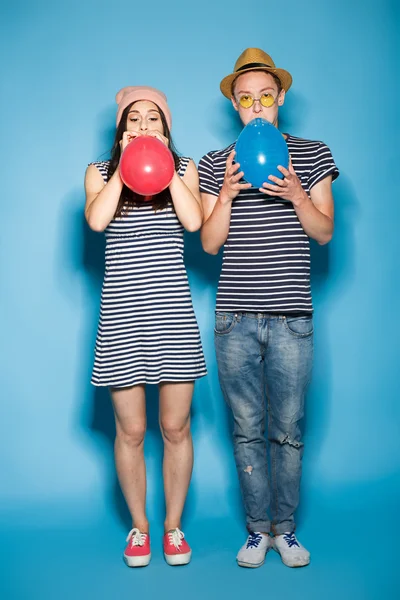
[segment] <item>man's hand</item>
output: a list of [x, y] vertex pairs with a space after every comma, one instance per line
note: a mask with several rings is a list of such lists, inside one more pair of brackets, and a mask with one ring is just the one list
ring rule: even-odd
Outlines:
[[231, 202], [237, 197], [241, 190], [248, 189], [252, 187], [250, 183], [239, 183], [244, 174], [241, 170], [238, 172], [240, 165], [239, 163], [233, 164], [235, 153], [234, 149], [229, 155], [227, 159], [224, 180], [220, 194], [220, 203], [225, 204]]
[[292, 202], [294, 206], [298, 206], [308, 199], [308, 197], [301, 185], [301, 183], [294, 170], [291, 160], [290, 161], [288, 170], [282, 166], [278, 166], [278, 170], [285, 176], [283, 180], [271, 175], [268, 178], [276, 184], [264, 182], [262, 188], [259, 188], [262, 192], [270, 196], [278, 197]]

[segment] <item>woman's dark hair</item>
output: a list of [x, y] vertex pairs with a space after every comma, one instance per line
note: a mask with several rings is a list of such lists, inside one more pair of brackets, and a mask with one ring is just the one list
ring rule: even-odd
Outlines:
[[[152, 204], [155, 210], [161, 210], [167, 206], [172, 200], [169, 188], [152, 197], [150, 201], [144, 199], [144, 197], [134, 192], [124, 185], [122, 190], [117, 208], [114, 217], [120, 217], [128, 212], [130, 208], [143, 204], [144, 202]], [[134, 103], [130, 103], [124, 110], [117, 128], [113, 146], [111, 152], [111, 157], [108, 168], [108, 178], [110, 178], [116, 170], [120, 160], [121, 153], [120, 142], [126, 129], [127, 117], [131, 108]], [[163, 134], [169, 141], [168, 146], [172, 153], [175, 164], [175, 170], [179, 169], [179, 158], [178, 153], [173, 143], [166, 119], [162, 110], [157, 106], [163, 126]]]

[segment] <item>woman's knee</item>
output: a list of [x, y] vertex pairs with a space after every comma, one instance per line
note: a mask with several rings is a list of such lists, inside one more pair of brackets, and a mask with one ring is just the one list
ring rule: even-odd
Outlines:
[[116, 430], [117, 434], [117, 441], [127, 446], [134, 448], [140, 446], [144, 441], [146, 430], [146, 422], [134, 422], [136, 423], [124, 424], [117, 424]]
[[166, 442], [173, 444], [177, 444], [181, 443], [190, 437], [190, 418], [184, 421], [180, 421], [172, 419], [166, 418], [162, 419], [160, 424], [163, 437]]

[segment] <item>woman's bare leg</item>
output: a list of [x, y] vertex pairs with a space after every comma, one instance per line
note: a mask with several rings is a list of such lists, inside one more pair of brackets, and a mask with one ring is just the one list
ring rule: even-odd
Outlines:
[[149, 528], [146, 513], [146, 473], [144, 457], [144, 440], [146, 429], [146, 418], [145, 385], [139, 385], [129, 388], [111, 389], [111, 395], [113, 403], [116, 424], [115, 457], [116, 468], [121, 488], [132, 518], [132, 526], [143, 532], [148, 532]]
[[160, 384], [160, 425], [164, 443], [164, 461], [163, 466], [166, 507], [165, 532], [181, 526], [181, 518], [187, 494], [193, 467], [193, 447], [190, 426], [190, 410], [194, 387], [194, 382], [185, 382], [183, 383], [166, 383]]

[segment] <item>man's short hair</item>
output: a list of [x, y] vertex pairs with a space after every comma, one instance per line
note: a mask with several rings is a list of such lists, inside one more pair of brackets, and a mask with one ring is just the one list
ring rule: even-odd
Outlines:
[[[263, 72], [270, 75], [272, 77], [276, 84], [278, 88], [278, 94], [280, 93], [283, 88], [282, 84], [279, 78], [273, 73], [269, 71], [267, 71], [263, 69], [258, 69], [260, 70], [255, 70], [250, 72]], [[234, 95], [234, 91], [236, 83], [238, 79], [241, 75], [240, 75], [233, 81], [232, 86], [232, 95]], [[247, 73], [249, 72], [251, 71], [247, 71]]]

